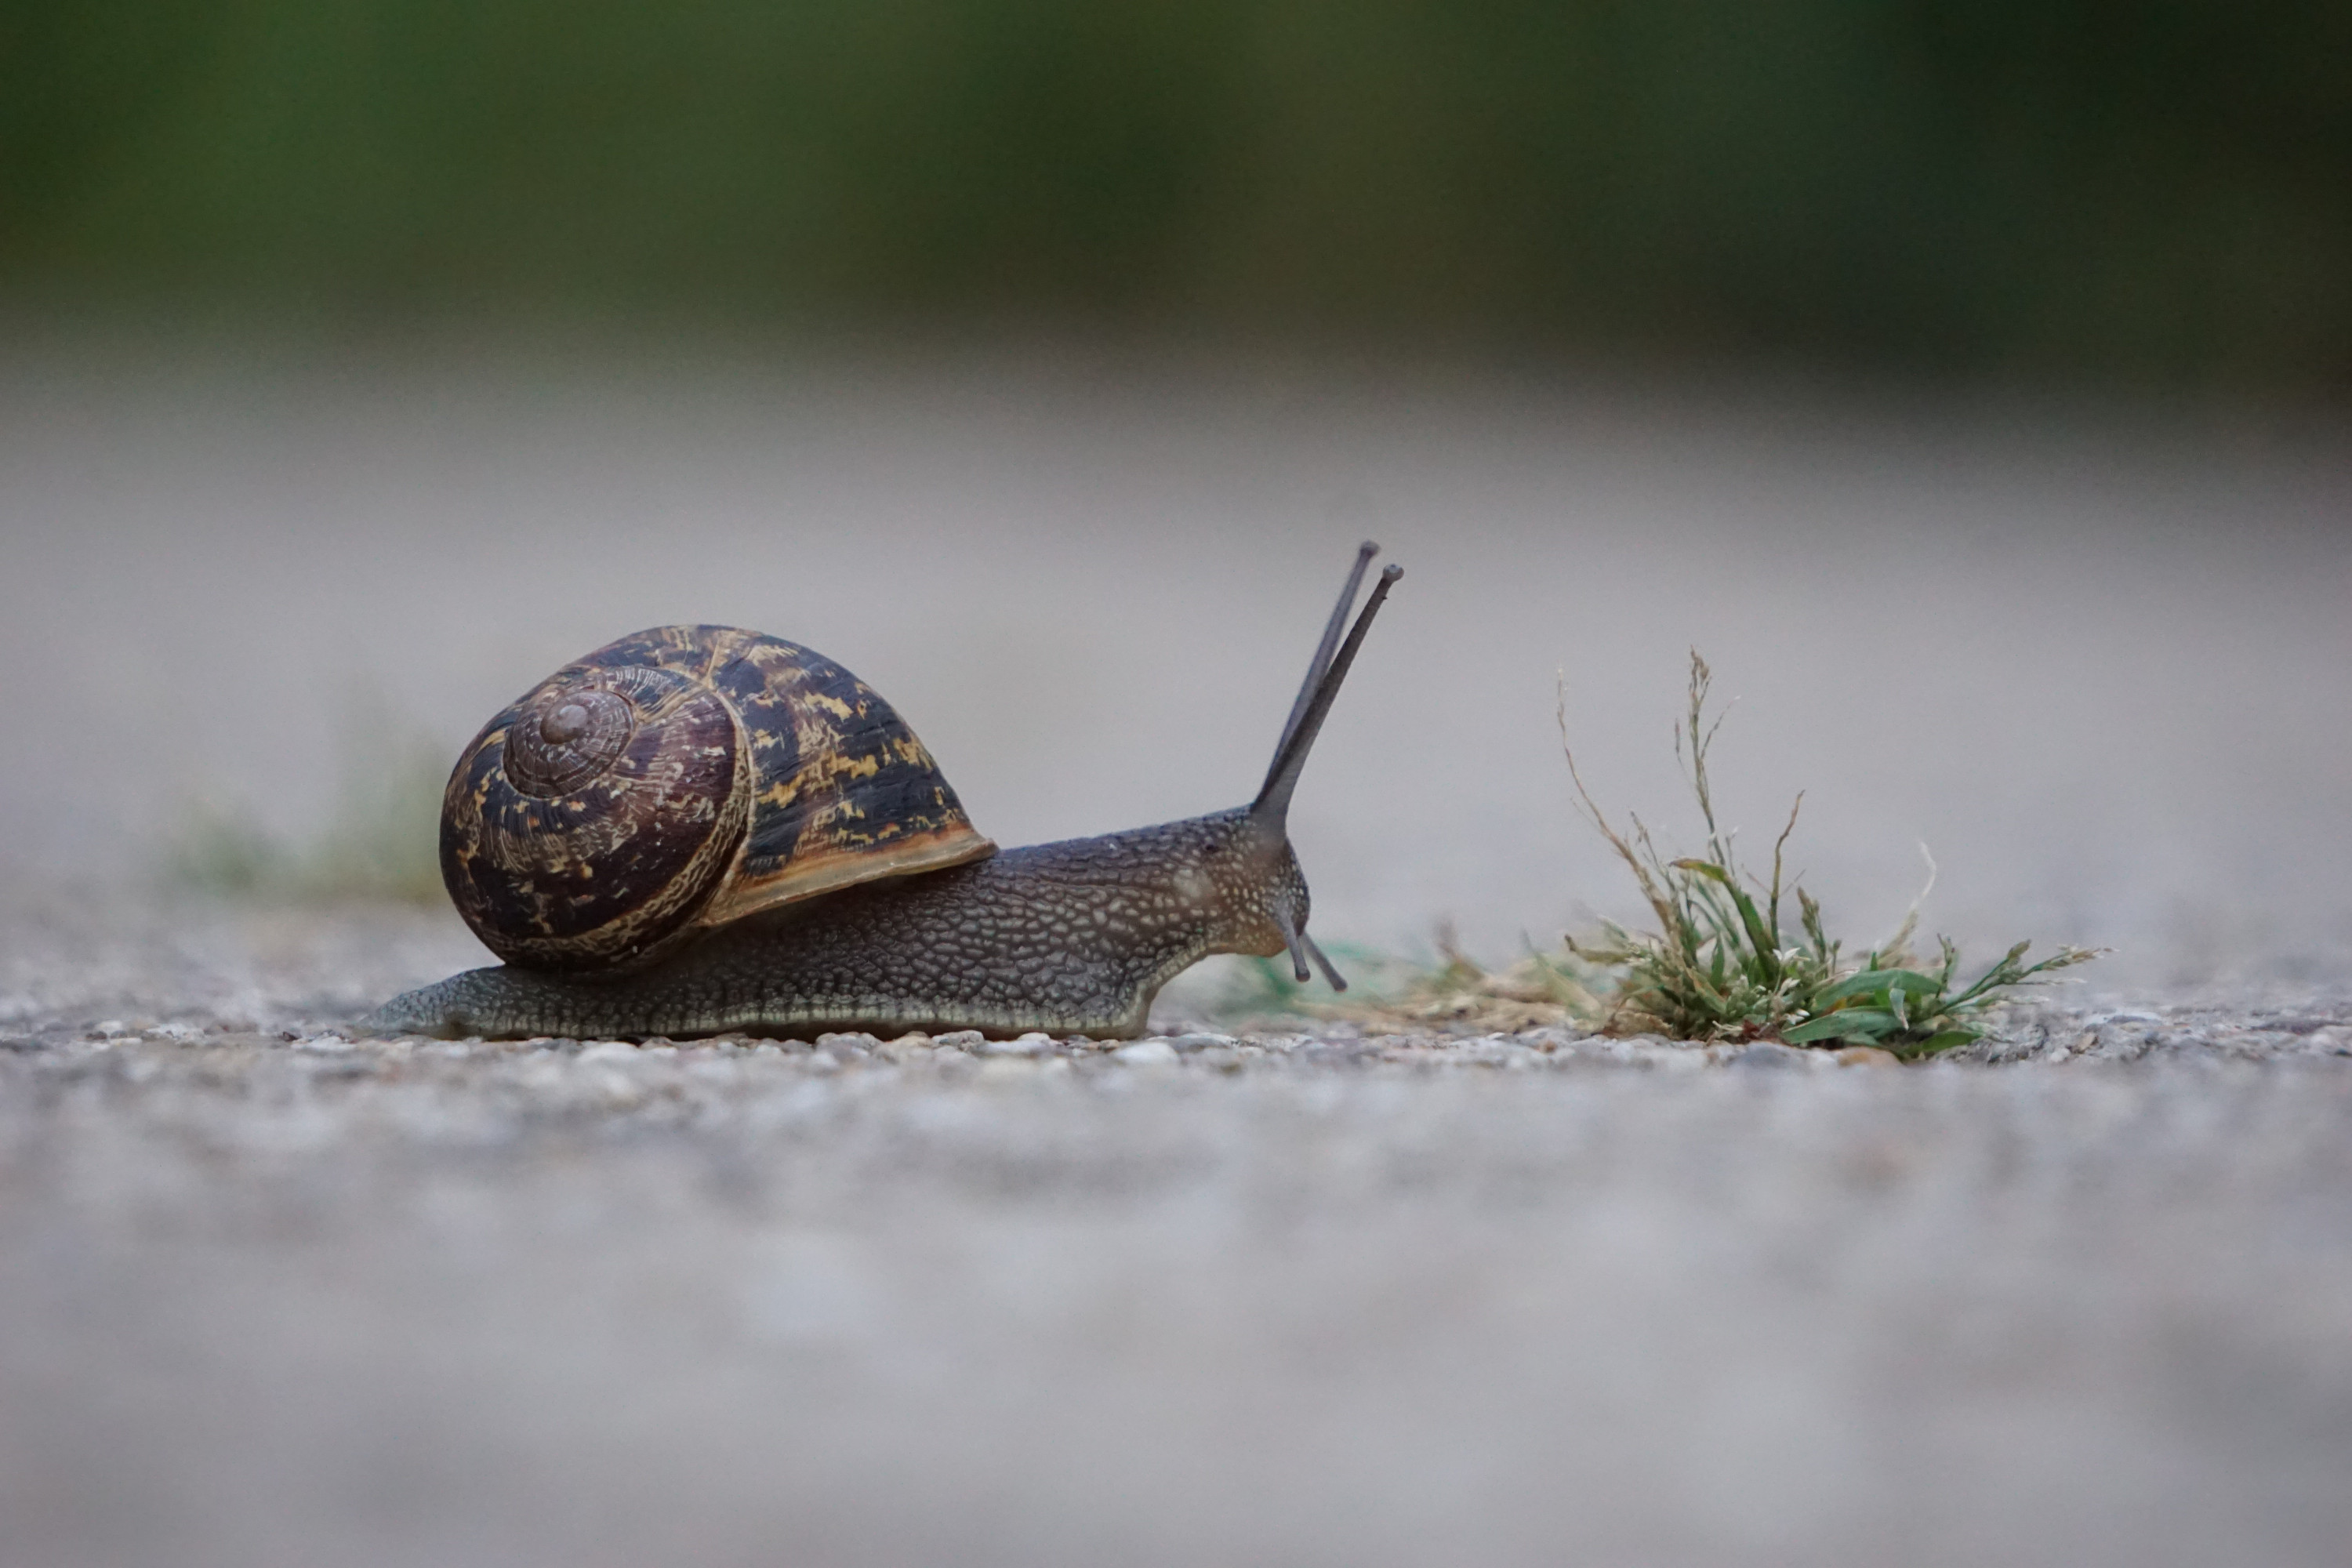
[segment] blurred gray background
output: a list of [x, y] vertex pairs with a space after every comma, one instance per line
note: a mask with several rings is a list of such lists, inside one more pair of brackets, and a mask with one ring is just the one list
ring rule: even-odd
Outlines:
[[20, 721], [0, 784], [0, 874], [38, 901], [64, 883], [431, 900], [429, 777], [502, 702], [589, 647], [666, 619], [733, 620], [818, 646], [902, 705], [989, 832], [1011, 844], [1217, 808], [1248, 793], [1352, 542], [1374, 534], [1411, 573], [1311, 771], [1297, 825], [1325, 936], [1411, 949], [1445, 920], [1490, 959], [1629, 903], [1620, 873], [1570, 813], [1552, 719], [1556, 669], [1596, 789], [1675, 835], [1685, 822], [1666, 741], [1694, 645], [1742, 701], [1717, 759], [1729, 816], [1761, 843], [1807, 787], [1798, 862], [1856, 939], [1883, 932], [1919, 883], [1923, 840], [1944, 868], [1927, 921], [1971, 940], [2113, 943], [2116, 984], [2309, 972], [2347, 951], [2347, 499], [2352, 496], [2352, 20], [2323, 4], [1784, 5], [1160, 0], [1108, 12], [1076, 0], [632, 6], [34, 0], [0, 17], [0, 628]]
[[673, 619], [741, 623], [806, 642], [845, 662], [902, 708], [988, 832], [1007, 844], [1106, 831], [1232, 805], [1250, 794], [1356, 538], [1373, 535], [1408, 569], [1309, 769], [1296, 826], [1325, 936], [1423, 952], [1440, 921], [1493, 959], [1638, 905], [1599, 837], [1573, 816], [1554, 713], [1558, 671], [1586, 777], [1604, 804], [1696, 842], [1670, 745], [1690, 647], [1708, 656], [1730, 708], [1716, 760], [1726, 818], [1763, 858], [1794, 794], [1808, 791], [1792, 863], [1853, 937], [1884, 935], [1924, 879], [1923, 842], [1942, 869], [1924, 918], [1979, 950], [2021, 937], [2116, 946], [2101, 983], [2164, 984], [2331, 968], [2352, 942], [2351, 455], [2324, 418], [2232, 423], [2208, 413], [1725, 377], [1704, 384], [1230, 354], [1143, 358], [1003, 344], [953, 353], [711, 357], [437, 353], [151, 364], [28, 352], [0, 368], [0, 653], [16, 672], [14, 765], [0, 773], [1, 867], [31, 895], [78, 883], [150, 892], [223, 825], [311, 856], [338, 837], [375, 835], [417, 896], [438, 773], [484, 718], [564, 661], [628, 629]]

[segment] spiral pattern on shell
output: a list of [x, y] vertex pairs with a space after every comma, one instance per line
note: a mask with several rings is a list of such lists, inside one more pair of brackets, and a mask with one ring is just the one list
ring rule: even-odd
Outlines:
[[994, 846], [974, 830], [929, 754], [888, 705], [841, 667], [799, 646], [738, 628], [688, 626], [656, 627], [621, 639], [563, 668], [494, 718], [460, 758], [445, 795], [440, 852], [445, 880], [461, 915], [500, 958], [520, 966], [572, 971], [623, 970], [655, 959], [704, 928], [856, 882], [962, 863], [992, 853]]

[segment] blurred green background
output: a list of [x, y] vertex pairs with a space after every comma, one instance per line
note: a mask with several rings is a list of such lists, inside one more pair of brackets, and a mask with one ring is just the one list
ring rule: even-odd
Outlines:
[[413, 321], [655, 325], [791, 333], [933, 331], [974, 323], [1689, 361], [1790, 359], [1979, 376], [2336, 395], [2352, 387], [2352, 7], [2338, 0], [688, 0], [661, 6], [522, 0], [15, 0], [0, 12], [0, 307], [19, 317], [108, 313], [333, 330]]

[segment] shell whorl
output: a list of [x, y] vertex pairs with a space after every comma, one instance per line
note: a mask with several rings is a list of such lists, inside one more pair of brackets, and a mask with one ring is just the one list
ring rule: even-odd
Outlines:
[[614, 642], [563, 668], [494, 718], [461, 757], [445, 795], [441, 849], [444, 879], [462, 916], [501, 959], [526, 967], [576, 971], [623, 970], [664, 952], [701, 928], [854, 883], [966, 862], [992, 853], [920, 742], [881, 698], [841, 667], [800, 646], [736, 628], [684, 625], [654, 628]]

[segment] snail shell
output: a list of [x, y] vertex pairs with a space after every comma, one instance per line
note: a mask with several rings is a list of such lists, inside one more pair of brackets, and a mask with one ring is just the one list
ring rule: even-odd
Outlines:
[[840, 666], [793, 643], [732, 627], [674, 625], [626, 636], [564, 668], [492, 719], [460, 757], [445, 793], [440, 847], [443, 876], [457, 909], [481, 940], [509, 963], [550, 970], [621, 969], [650, 960], [706, 928], [852, 884], [964, 863], [992, 855], [996, 846], [976, 831], [929, 752], [885, 700]]

